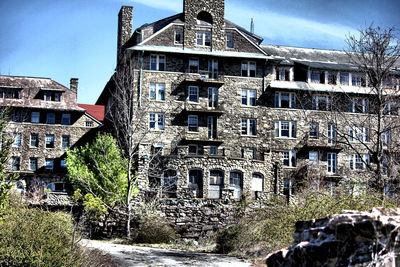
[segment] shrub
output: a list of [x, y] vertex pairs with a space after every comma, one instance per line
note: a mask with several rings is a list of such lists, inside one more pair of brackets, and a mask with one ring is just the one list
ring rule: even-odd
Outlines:
[[137, 237], [133, 240], [137, 243], [145, 243], [152, 244], [165, 243], [169, 243], [177, 239], [177, 235], [172, 227], [168, 223], [164, 221], [162, 217], [156, 216], [151, 216], [143, 218], [139, 221], [139, 227], [136, 229], [137, 233]]

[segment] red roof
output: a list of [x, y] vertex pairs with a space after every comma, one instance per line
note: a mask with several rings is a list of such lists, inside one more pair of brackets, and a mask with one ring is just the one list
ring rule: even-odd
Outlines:
[[105, 107], [101, 105], [80, 104], [79, 104], [78, 105], [78, 106], [86, 110], [86, 112], [95, 118], [100, 121], [104, 121], [104, 119]]

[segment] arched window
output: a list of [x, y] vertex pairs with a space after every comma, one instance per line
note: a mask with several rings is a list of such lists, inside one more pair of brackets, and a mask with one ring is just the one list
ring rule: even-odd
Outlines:
[[211, 14], [205, 11], [202, 11], [198, 14], [197, 19], [197, 24], [207, 25], [211, 25], [213, 24], [213, 20]]
[[234, 190], [234, 198], [238, 199], [239, 198], [240, 198], [242, 194], [243, 184], [243, 173], [239, 171], [232, 171], [230, 174], [230, 188]]
[[222, 190], [224, 186], [224, 175], [223, 171], [219, 170], [212, 170], [210, 171], [209, 182], [209, 190], [208, 197], [211, 199], [218, 199], [222, 197]]

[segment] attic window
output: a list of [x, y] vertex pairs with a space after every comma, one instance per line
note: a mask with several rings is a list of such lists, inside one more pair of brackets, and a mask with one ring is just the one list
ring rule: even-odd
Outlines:
[[46, 101], [53, 101], [60, 102], [61, 100], [62, 93], [60, 92], [48, 91], [44, 91], [43, 94], [43, 100]]
[[174, 37], [175, 35], [174, 39], [174, 43], [177, 44], [182, 44], [183, 42], [183, 35], [182, 30], [178, 30], [180, 29], [176, 30], [175, 29]]
[[211, 14], [205, 11], [202, 11], [198, 14], [197, 19], [197, 24], [204, 25], [211, 25], [213, 24], [213, 20]]
[[234, 48], [233, 38], [233, 34], [231, 33], [227, 33], [226, 36], [226, 42], [227, 42], [226, 44], [227, 48]]
[[21, 90], [19, 89], [9, 89], [4, 88], [0, 89], [0, 98], [15, 99], [21, 99]]

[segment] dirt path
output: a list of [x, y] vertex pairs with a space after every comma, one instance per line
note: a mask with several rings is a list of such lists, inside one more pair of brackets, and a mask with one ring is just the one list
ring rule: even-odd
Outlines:
[[232, 267], [247, 267], [251, 265], [236, 258], [215, 254], [187, 252], [178, 250], [153, 248], [133, 246], [125, 245], [113, 244], [109, 242], [88, 240], [82, 240], [81, 244], [89, 248], [95, 248], [106, 252], [112, 256], [114, 261], [121, 267], [136, 266], [142, 267], [153, 266], [165, 267], [168, 266], [198, 266], [223, 267], [227, 266]]

